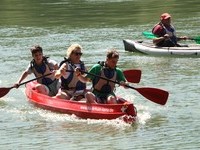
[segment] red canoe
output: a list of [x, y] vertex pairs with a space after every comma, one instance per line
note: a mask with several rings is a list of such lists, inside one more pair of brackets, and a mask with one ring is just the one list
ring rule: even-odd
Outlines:
[[123, 99], [119, 99], [119, 103], [117, 104], [88, 104], [84, 102], [80, 102], [67, 100], [53, 98], [49, 96], [41, 94], [32, 89], [36, 83], [37, 82], [30, 82], [26, 84], [26, 88], [25, 92], [30, 102], [39, 107], [60, 113], [73, 114], [81, 118], [86, 119], [115, 119], [121, 117], [123, 118], [123, 120], [129, 123], [134, 122], [137, 115], [137, 113], [136, 109], [133, 104]]

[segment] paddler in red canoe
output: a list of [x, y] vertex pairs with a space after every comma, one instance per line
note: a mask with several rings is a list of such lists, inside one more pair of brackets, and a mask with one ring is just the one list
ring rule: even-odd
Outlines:
[[80, 68], [76, 68], [75, 71], [77, 76], [79, 80], [85, 83], [88, 82], [92, 82], [92, 92], [88, 92], [85, 94], [86, 100], [87, 98], [87, 103], [93, 103], [112, 104], [116, 104], [117, 102], [117, 98], [114, 92], [115, 88], [115, 84], [116, 83], [108, 81], [110, 80], [118, 82], [122, 85], [124, 86], [128, 84], [126, 81], [125, 77], [121, 69], [120, 69], [116, 66], [119, 58], [119, 54], [116, 50], [112, 49], [108, 51], [107, 54], [105, 62], [104, 61], [94, 65], [85, 75], [81, 73], [81, 69]]
[[[43, 76], [45, 77], [40, 78], [37, 80], [38, 84], [35, 87], [36, 90], [40, 93], [51, 96], [55, 96], [57, 94], [58, 90], [59, 84], [58, 80], [54, 77], [54, 71], [58, 69], [58, 65], [57, 62], [44, 56], [42, 47], [38, 45], [34, 45], [30, 50], [33, 58], [31, 62], [29, 64], [27, 68], [22, 74], [19, 79], [14, 85], [14, 87], [18, 88], [21, 82], [29, 75], [33, 73], [35, 73], [34, 74], [36, 78], [39, 77]], [[49, 74], [51, 75], [46, 76], [43, 75], [46, 75]]]

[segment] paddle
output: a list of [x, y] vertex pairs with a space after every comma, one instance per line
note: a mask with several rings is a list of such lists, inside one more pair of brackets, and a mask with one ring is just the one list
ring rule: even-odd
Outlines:
[[141, 72], [142, 74], [141, 70], [137, 70], [135, 69], [133, 70], [124, 70], [123, 73], [128, 82], [135, 83], [139, 83], [141, 78]]
[[[155, 36], [153, 33], [146, 31], [142, 32], [142, 33], [146, 38], [151, 39], [156, 38], [156, 34]], [[200, 44], [200, 35], [199, 37], [193, 38], [186, 38], [189, 40], [193, 40], [198, 44]]]
[[152, 33], [147, 31], [143, 31], [145, 32], [142, 32], [142, 36], [143, 34], [146, 38], [151, 39], [156, 38], [156, 36]]
[[[11, 87], [4, 87], [0, 88], [0, 98], [4, 96], [13, 88], [15, 87], [13, 86]], [[45, 77], [50, 75], [53, 73], [50, 73], [45, 75], [32, 79], [27, 81], [19, 84], [19, 86], [23, 85], [32, 81]]]
[[[126, 86], [126, 87], [136, 90], [138, 92], [146, 98], [153, 102], [154, 102], [161, 105], [165, 105], [167, 101], [169, 94], [168, 92], [161, 89], [147, 87], [137, 88], [127, 85]], [[97, 75], [87, 72], [81, 70], [82, 73], [88, 74], [102, 79], [115, 83], [120, 85], [120, 83], [116, 81], [111, 80]]]
[[[124, 70], [123, 73], [127, 81], [133, 83], [139, 83], [141, 78], [141, 72], [142, 74], [141, 70], [137, 69], [131, 69], [129, 70]], [[65, 70], [68, 72], [75, 72], [72, 70]]]
[[188, 38], [188, 40], [193, 40], [198, 44], [200, 44], [200, 35], [199, 37], [193, 38]]

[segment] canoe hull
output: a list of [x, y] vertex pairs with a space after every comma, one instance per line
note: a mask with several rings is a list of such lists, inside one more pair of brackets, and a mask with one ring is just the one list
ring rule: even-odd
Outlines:
[[124, 46], [124, 47], [126, 51], [137, 52], [148, 55], [159, 56], [164, 56], [187, 57], [200, 57], [200, 46], [196, 45], [185, 47], [157, 47], [152, 44], [143, 42], [141, 41], [136, 41], [125, 39], [127, 40], [123, 40]]
[[26, 88], [25, 92], [27, 97], [31, 103], [32, 103], [38, 107], [61, 113], [72, 114], [76, 115], [78, 117], [85, 119], [115, 119], [121, 117], [126, 117], [122, 119], [132, 118], [132, 122], [133, 120], [134, 122], [137, 115], [137, 113], [136, 109], [133, 104], [127, 101], [122, 99], [119, 104], [106, 104], [108, 105], [102, 104], [88, 104], [84, 102], [70, 101], [69, 100], [57, 99], [39, 93], [34, 90], [33, 89], [34, 86], [36, 82], [31, 82], [27, 84], [26, 83]]

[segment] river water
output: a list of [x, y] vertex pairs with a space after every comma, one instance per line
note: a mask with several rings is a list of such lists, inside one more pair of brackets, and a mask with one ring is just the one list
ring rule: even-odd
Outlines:
[[[164, 1], [156, 0], [152, 1], [146, 0], [84, 0], [80, 1], [76, 0], [37, 0], [33, 1], [25, 0], [15, 0], [1, 1], [0, 8], [0, 77], [0, 87], [7, 87], [13, 85], [27, 66], [31, 59], [29, 48], [35, 44], [40, 44], [43, 48], [46, 55], [59, 62], [63, 60], [68, 46], [73, 43], [78, 43], [82, 45], [84, 54], [81, 58], [86, 64], [89, 67], [101, 60], [105, 60], [105, 53], [108, 48], [116, 48], [120, 54], [120, 58], [118, 66], [123, 69], [132, 69], [136, 68], [142, 70], [142, 77], [141, 82], [136, 86], [143, 87], [147, 86], [166, 90], [170, 93], [168, 101], [165, 106], [161, 106], [146, 99], [136, 91], [129, 89], [117, 88], [116, 93], [121, 96], [128, 99], [134, 103], [138, 111], [138, 121], [133, 125], [125, 124], [118, 119], [109, 121], [107, 120], [87, 120], [79, 119], [72, 115], [60, 114], [37, 108], [29, 103], [24, 93], [25, 88], [23, 85], [18, 89], [13, 89], [5, 96], [0, 99], [0, 149], [67, 149], [71, 150], [86, 149], [101, 150], [99, 149], [120, 150], [138, 149], [136, 150], [151, 149], [153, 150], [158, 149], [199, 149], [200, 120], [199, 110], [200, 106], [199, 98], [200, 94], [200, 83], [199, 58], [185, 58], [155, 57], [125, 52], [122, 40], [124, 39], [147, 40], [140, 34], [144, 31], [150, 31], [154, 24], [158, 22], [160, 14], [164, 12], [169, 12], [172, 16], [172, 21], [177, 30], [177, 35], [185, 35], [194, 37], [198, 36], [200, 19], [199, 6], [199, 0], [188, 1], [186, 0], [176, 1], [172, 0]], [[192, 43], [195, 41], [187, 41], [184, 43]], [[34, 78], [31, 75], [28, 79]]]

